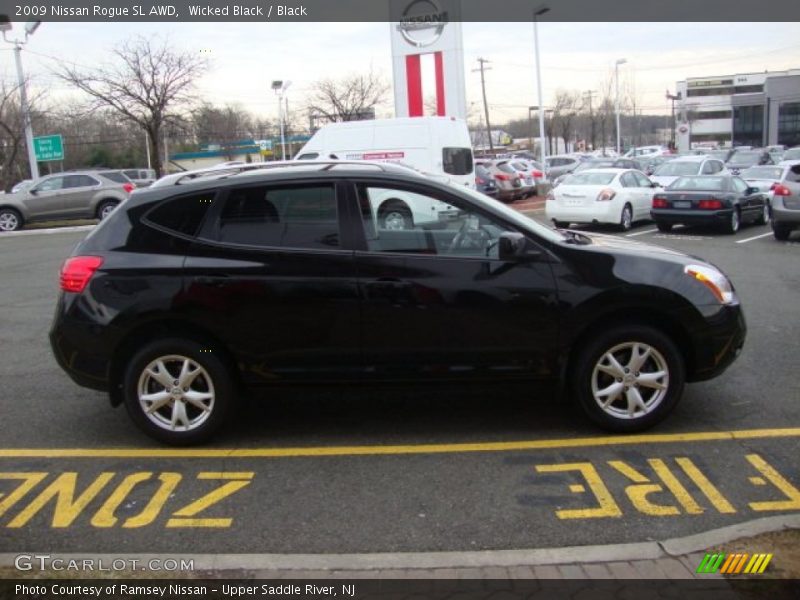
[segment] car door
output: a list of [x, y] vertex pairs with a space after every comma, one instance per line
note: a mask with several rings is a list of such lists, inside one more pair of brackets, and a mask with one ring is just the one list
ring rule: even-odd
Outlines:
[[45, 178], [29, 188], [23, 201], [27, 208], [32, 219], [42, 219], [59, 218], [63, 216], [64, 212], [64, 205], [62, 192], [66, 177], [61, 175]]
[[357, 377], [360, 366], [359, 327], [359, 300], [352, 253], [342, 239], [342, 196], [335, 180], [321, 180], [312, 182], [263, 183], [231, 186], [215, 200], [209, 215], [185, 262], [186, 302], [198, 304], [190, 314], [206, 319], [204, 325], [236, 352], [246, 382], [254, 385], [292, 380], [325, 381]]
[[[548, 255], [543, 251], [535, 261], [508, 263], [498, 260], [497, 240], [501, 232], [514, 230], [496, 217], [470, 204], [461, 196], [424, 185], [364, 180], [356, 182], [354, 190], [363, 227], [357, 228], [355, 260], [362, 304], [362, 341], [366, 375], [378, 378], [403, 379], [464, 379], [505, 376], [512, 379], [553, 376], [556, 369], [558, 330], [558, 308], [556, 290]], [[382, 230], [377, 215], [377, 200], [389, 192], [397, 196], [418, 196], [428, 202], [457, 207], [447, 218], [425, 224], [415, 223], [413, 229], [400, 231]]]
[[628, 171], [621, 174], [619, 180], [622, 187], [621, 192], [623, 196], [621, 206], [628, 202], [632, 208], [632, 216], [634, 221], [644, 218], [645, 215], [643, 207], [644, 201], [644, 195], [632, 171]]
[[63, 202], [65, 215], [71, 217], [79, 217], [90, 218], [95, 216], [92, 212], [92, 200], [97, 189], [101, 186], [101, 182], [93, 177], [85, 174], [73, 174], [65, 176], [64, 186], [61, 197]]

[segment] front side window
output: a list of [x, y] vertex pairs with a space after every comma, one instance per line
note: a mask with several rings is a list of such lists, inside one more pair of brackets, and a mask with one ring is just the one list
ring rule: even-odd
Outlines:
[[359, 200], [368, 250], [375, 252], [498, 259], [498, 241], [500, 234], [509, 229], [493, 218], [482, 215], [465, 203], [458, 206], [436, 196], [402, 189], [374, 186], [363, 184], [358, 186]]
[[453, 175], [467, 175], [473, 172], [473, 161], [472, 150], [469, 148], [453, 148], [445, 147], [442, 151], [442, 163], [444, 172]]
[[222, 209], [218, 225], [218, 241], [228, 243], [264, 247], [311, 249], [330, 249], [339, 247], [339, 231], [335, 189], [333, 184], [316, 184], [310, 185], [241, 187], [231, 189]]
[[46, 180], [37, 186], [36, 186], [35, 190], [38, 192], [61, 190], [64, 186], [65, 181], [65, 177], [53, 177]]

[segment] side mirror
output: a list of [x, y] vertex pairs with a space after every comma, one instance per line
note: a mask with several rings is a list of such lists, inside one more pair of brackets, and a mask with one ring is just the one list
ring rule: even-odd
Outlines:
[[659, 183], [655, 182], [651, 182], [650, 188], [658, 188], [662, 186]]
[[502, 261], [518, 261], [527, 257], [531, 258], [540, 255], [539, 250], [528, 249], [528, 243], [524, 235], [516, 232], [505, 232], [500, 235], [498, 242], [498, 258]]
[[747, 196], [748, 195], [751, 195], [756, 194], [760, 192], [759, 188], [755, 187], [748, 187], [746, 191]]
[[33, 187], [28, 190], [28, 192], [32, 195], [37, 195], [38, 193], [38, 189]]

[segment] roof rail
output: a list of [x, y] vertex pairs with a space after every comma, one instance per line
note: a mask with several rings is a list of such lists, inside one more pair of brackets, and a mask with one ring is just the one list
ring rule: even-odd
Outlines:
[[385, 172], [388, 170], [383, 163], [364, 161], [330, 160], [293, 160], [291, 161], [275, 161], [267, 163], [253, 163], [237, 165], [219, 165], [165, 176], [153, 183], [151, 187], [162, 187], [170, 185], [178, 185], [191, 182], [197, 179], [208, 177], [224, 178], [248, 172], [284, 168], [305, 167], [319, 165], [321, 170], [329, 170], [334, 167], [344, 165], [369, 166]]

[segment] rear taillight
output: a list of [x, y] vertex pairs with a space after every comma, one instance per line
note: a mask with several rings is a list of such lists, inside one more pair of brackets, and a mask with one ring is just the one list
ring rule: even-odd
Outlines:
[[538, 170], [534, 170], [533, 169], [532, 174], [534, 178], [541, 178], [543, 177], [543, 173], [540, 171]]
[[668, 208], [668, 203], [667, 199], [663, 197], [655, 196], [652, 201], [652, 208]]
[[131, 183], [124, 183], [123, 186], [124, 191], [129, 194], [131, 193], [135, 190], [135, 186]]
[[614, 198], [616, 193], [613, 189], [603, 189], [598, 195], [596, 199], [598, 201], [609, 201]]
[[476, 184], [481, 185], [485, 184], [486, 182], [485, 180], [479, 177], [476, 177], [475, 182], [476, 180]]
[[507, 181], [511, 179], [509, 175], [503, 174], [496, 174], [495, 177], [498, 180], [503, 181]]
[[698, 208], [706, 210], [713, 210], [720, 209], [724, 206], [720, 200], [709, 199], [711, 200], [700, 200], [698, 203]]
[[774, 195], [781, 196], [791, 196], [791, 191], [787, 187], [778, 183], [774, 183], [770, 188]]
[[83, 291], [95, 272], [103, 263], [103, 259], [95, 256], [79, 256], [69, 258], [65, 261], [60, 272], [60, 286], [62, 290], [68, 292], [79, 293]]

